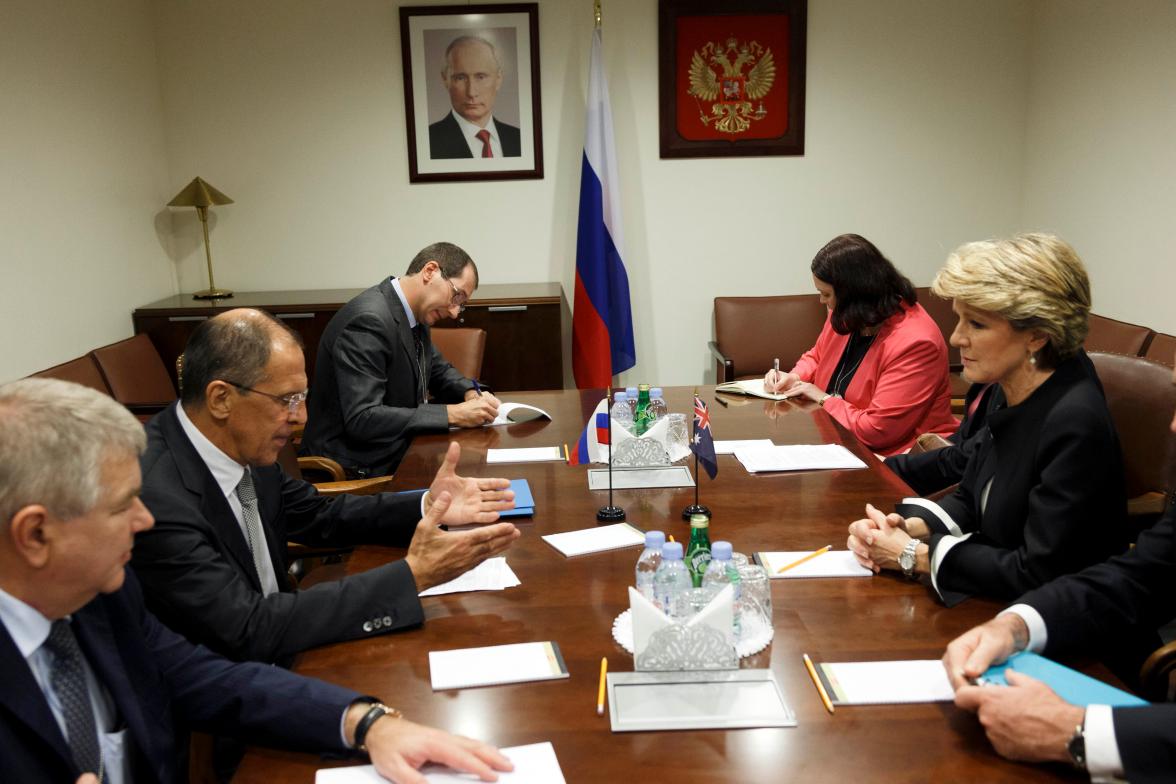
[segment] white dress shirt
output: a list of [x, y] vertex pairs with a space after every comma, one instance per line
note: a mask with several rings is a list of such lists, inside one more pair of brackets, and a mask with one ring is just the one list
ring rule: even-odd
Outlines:
[[[1089, 705], [1086, 709], [1084, 724], [1084, 740], [1087, 759], [1087, 768], [1093, 782], [1099, 783], [1115, 781], [1124, 775], [1123, 766], [1115, 735], [1112, 707], [1105, 705]], [[1035, 608], [1026, 604], [1015, 604], [999, 614], [1011, 613], [1023, 619], [1029, 631], [1029, 638], [1026, 650], [1039, 653], [1046, 647], [1047, 629], [1043, 618]]]
[[[219, 488], [224, 495], [247, 543], [250, 539], [245, 527], [242, 505], [237, 493], [237, 487], [244, 475], [246, 468], [218, 448], [189, 419], [181, 405], [176, 405], [176, 412], [181, 426], [197, 453], [212, 475]], [[261, 566], [260, 580], [265, 596], [279, 591], [275, 568], [269, 553], [264, 527], [259, 527], [257, 546], [260, 550], [256, 557]]]
[[[51, 621], [34, 608], [0, 589], [0, 619], [18, 650], [25, 659], [50, 708], [63, 736], [67, 738], [65, 719], [59, 699], [51, 684], [53, 657], [45, 647], [51, 628]], [[82, 662], [103, 761], [103, 784], [123, 784], [130, 781], [127, 730], [116, 726], [118, 712], [112, 697], [95, 675], [85, 655]]]
[[477, 138], [477, 134], [483, 130], [489, 131], [491, 148], [494, 158], [503, 158], [503, 152], [496, 125], [491, 115], [484, 128], [468, 121], [455, 111], [451, 110], [451, 114], [457, 122], [474, 158], [483, 158], [483, 143], [481, 139]]

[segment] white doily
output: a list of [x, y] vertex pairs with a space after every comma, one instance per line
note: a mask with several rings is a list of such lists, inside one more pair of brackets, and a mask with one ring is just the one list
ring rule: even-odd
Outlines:
[[[745, 658], [761, 651], [771, 642], [775, 630], [757, 615], [750, 615], [742, 619], [742, 633], [736, 647], [739, 658]], [[631, 610], [627, 609], [615, 618], [612, 628], [612, 634], [616, 642], [632, 655], [634, 647]]]

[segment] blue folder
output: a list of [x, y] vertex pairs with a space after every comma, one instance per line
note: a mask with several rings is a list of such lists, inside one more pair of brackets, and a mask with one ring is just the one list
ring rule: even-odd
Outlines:
[[511, 481], [510, 489], [515, 493], [515, 508], [499, 513], [501, 518], [533, 516], [534, 512], [534, 501], [532, 492], [527, 479], [516, 479]]
[[1012, 669], [1042, 681], [1052, 688], [1061, 698], [1072, 704], [1086, 706], [1093, 704], [1106, 705], [1113, 707], [1128, 707], [1148, 705], [1147, 701], [1032, 652], [1021, 652], [1010, 657], [1005, 663], [993, 666], [980, 679], [984, 684], [1006, 686], [1005, 671]]

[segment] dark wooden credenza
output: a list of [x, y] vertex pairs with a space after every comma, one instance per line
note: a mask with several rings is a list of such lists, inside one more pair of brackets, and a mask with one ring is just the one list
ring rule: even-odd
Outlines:
[[[550, 283], [486, 284], [477, 290], [461, 319], [438, 322], [436, 329], [463, 326], [484, 329], [488, 334], [481, 379], [494, 390], [563, 389], [565, 333], [570, 330], [570, 311], [560, 283]], [[196, 300], [189, 294], [177, 294], [136, 309], [132, 314], [134, 333], [147, 333], [174, 376], [174, 362], [198, 323], [217, 313], [239, 307], [259, 308], [275, 315], [301, 336], [305, 346], [308, 379], [313, 380], [319, 340], [333, 314], [363, 289], [332, 289], [264, 292], [236, 292], [232, 298], [219, 300]]]

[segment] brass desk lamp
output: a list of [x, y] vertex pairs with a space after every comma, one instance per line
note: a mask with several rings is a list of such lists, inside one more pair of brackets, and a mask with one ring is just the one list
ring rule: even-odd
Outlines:
[[234, 293], [230, 290], [217, 288], [214, 283], [208, 232], [208, 206], [232, 204], [233, 200], [214, 188], [197, 176], [178, 194], [167, 205], [171, 207], [196, 207], [202, 225], [210, 288], [193, 293], [193, 297], [199, 299], [215, 299], [232, 297]]

